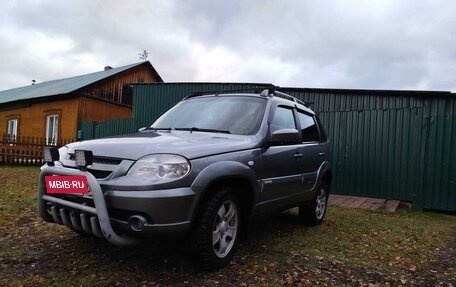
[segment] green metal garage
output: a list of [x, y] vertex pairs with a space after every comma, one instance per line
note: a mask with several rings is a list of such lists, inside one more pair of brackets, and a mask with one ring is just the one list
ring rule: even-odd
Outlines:
[[[414, 208], [456, 212], [456, 94], [448, 92], [420, 91], [362, 90], [295, 88], [284, 88], [280, 90], [311, 104], [311, 108], [319, 114], [333, 147], [334, 180], [332, 187], [332, 193], [360, 196], [394, 199], [412, 202]], [[82, 122], [84, 139], [134, 132], [139, 128], [150, 124], [165, 111], [190, 93], [259, 87], [269, 84], [251, 83], [247, 84], [231, 83], [158, 83], [132, 85], [133, 101], [133, 118], [98, 123]]]

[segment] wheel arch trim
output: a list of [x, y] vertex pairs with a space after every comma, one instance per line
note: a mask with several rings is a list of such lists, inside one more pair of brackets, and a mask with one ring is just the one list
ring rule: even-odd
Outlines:
[[195, 193], [196, 196], [194, 205], [192, 208], [193, 222], [196, 214], [196, 211], [201, 204], [201, 202], [210, 191], [210, 187], [217, 183], [226, 181], [231, 179], [242, 180], [248, 183], [252, 193], [252, 197], [251, 208], [253, 208], [258, 199], [260, 187], [255, 174], [253, 170], [246, 165], [239, 162], [229, 161], [220, 161], [222, 162], [217, 162], [210, 165], [200, 172], [193, 182], [191, 188]]
[[[317, 181], [316, 179], [315, 186], [311, 189], [315, 189], [318, 185], [319, 186], [322, 181], [324, 177], [329, 175], [332, 180], [332, 172], [331, 163], [328, 161], [324, 161], [320, 166], [318, 172]], [[329, 188], [331, 182], [327, 182]]]

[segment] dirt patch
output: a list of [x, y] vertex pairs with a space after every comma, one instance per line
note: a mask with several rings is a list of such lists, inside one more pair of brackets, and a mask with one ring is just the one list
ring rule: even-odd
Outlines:
[[248, 240], [242, 241], [232, 264], [217, 272], [205, 273], [194, 268], [187, 238], [151, 240], [133, 248], [117, 248], [102, 240], [90, 237], [82, 237], [63, 226], [45, 223], [36, 214], [35, 200], [36, 169], [18, 169], [0, 170], [3, 175], [11, 178], [0, 195], [0, 274], [0, 286], [227, 286], [456, 286], [455, 260], [456, 254], [456, 217], [431, 213], [403, 211], [393, 214], [381, 211], [371, 211], [331, 207], [323, 225], [311, 229], [300, 224], [295, 210], [254, 221]]

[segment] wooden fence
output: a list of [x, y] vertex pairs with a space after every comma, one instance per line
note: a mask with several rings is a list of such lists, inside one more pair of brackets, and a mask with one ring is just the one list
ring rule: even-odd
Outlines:
[[59, 147], [75, 141], [74, 139], [58, 139], [58, 140], [34, 137], [17, 137], [3, 134], [0, 143], [0, 164], [5, 165], [39, 165], [43, 164], [42, 152], [44, 147], [51, 146]]

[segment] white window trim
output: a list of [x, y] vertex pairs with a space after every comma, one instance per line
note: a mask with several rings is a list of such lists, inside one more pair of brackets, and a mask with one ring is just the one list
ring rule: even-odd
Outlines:
[[[59, 115], [57, 114], [51, 114], [46, 116], [46, 144], [49, 145], [57, 145], [58, 135]], [[53, 121], [53, 125], [54, 126], [50, 127], [52, 117], [54, 119]]]
[[16, 118], [12, 119], [8, 119], [7, 125], [8, 129], [7, 132], [8, 136], [10, 139], [10, 141], [17, 141], [18, 131], [18, 119]]

